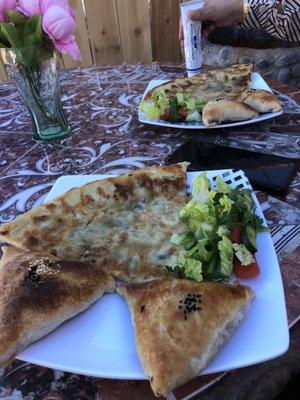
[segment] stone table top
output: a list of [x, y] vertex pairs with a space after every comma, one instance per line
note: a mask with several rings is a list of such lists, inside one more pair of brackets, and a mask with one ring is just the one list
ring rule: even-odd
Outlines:
[[[271, 120], [247, 126], [206, 131], [185, 131], [181, 129], [154, 127], [139, 123], [136, 110], [144, 90], [151, 79], [167, 79], [184, 73], [184, 69], [178, 65], [148, 64], [122, 65], [63, 71], [61, 75], [63, 103], [73, 132], [67, 139], [47, 143], [33, 141], [30, 118], [13, 84], [9, 82], [0, 86], [0, 223], [4, 223], [42, 203], [57, 178], [63, 175], [80, 174], [122, 173], [148, 165], [162, 165], [168, 155], [188, 139], [196, 136], [209, 143], [216, 143], [254, 151], [296, 158], [300, 157], [300, 91], [274, 81], [268, 82], [283, 103], [284, 115]], [[25, 399], [128, 399], [149, 400], [154, 398], [147, 381], [114, 381], [71, 374], [40, 367], [14, 360], [10, 366], [0, 369], [0, 398]], [[300, 279], [299, 258], [300, 230], [300, 174], [298, 173], [285, 196], [280, 198], [260, 192], [258, 196], [270, 230], [281, 266], [286, 298], [289, 323], [294, 326], [300, 315]], [[169, 400], [189, 400], [213, 384], [221, 385], [225, 373], [199, 377], [170, 395]]]

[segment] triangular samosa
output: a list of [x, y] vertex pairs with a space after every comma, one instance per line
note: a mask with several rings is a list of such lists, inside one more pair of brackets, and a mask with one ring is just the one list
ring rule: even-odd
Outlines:
[[245, 286], [170, 278], [166, 279], [128, 286], [122, 285], [117, 288], [117, 292], [127, 300], [130, 309], [135, 332], [136, 347], [143, 368], [150, 381], [154, 394], [158, 396], [167, 396], [172, 390], [197, 376], [209, 363], [242, 320], [254, 295], [252, 290]]
[[65, 321], [73, 317], [86, 309], [106, 292], [115, 292], [114, 280], [110, 275], [90, 264], [82, 265], [82, 263], [57, 260], [53, 257], [45, 257], [35, 253], [31, 253], [12, 247], [2, 247], [3, 256], [0, 262], [0, 366], [6, 364], [31, 343], [38, 340], [56, 328]]

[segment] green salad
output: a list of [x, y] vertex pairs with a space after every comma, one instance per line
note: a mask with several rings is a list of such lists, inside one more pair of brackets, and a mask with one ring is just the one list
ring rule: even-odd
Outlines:
[[198, 281], [205, 279], [215, 281], [227, 282], [234, 271], [237, 277], [244, 278], [250, 278], [256, 276], [259, 271], [254, 255], [257, 250], [256, 243], [256, 235], [260, 232], [267, 230], [262, 221], [255, 213], [255, 204], [249, 189], [233, 189], [218, 176], [216, 180], [216, 188], [212, 189], [206, 173], [201, 173], [193, 182], [192, 200], [180, 211], [180, 216], [186, 224], [186, 234], [173, 233], [171, 240], [172, 243], [181, 247], [180, 254], [176, 265], [166, 267], [167, 271], [176, 276], [194, 279]]
[[162, 90], [157, 90], [152, 93], [150, 101], [144, 100], [143, 99], [138, 109], [145, 113], [149, 119], [155, 120], [159, 119], [171, 122], [202, 122], [201, 112], [203, 107], [207, 102], [207, 100], [194, 98], [178, 92], [175, 96], [169, 97], [168, 98]]

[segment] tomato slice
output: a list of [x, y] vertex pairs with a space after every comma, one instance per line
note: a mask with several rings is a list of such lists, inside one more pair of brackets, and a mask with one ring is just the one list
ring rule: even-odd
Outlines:
[[259, 275], [260, 274], [260, 270], [258, 265], [256, 261], [251, 264], [247, 266], [242, 265], [239, 259], [235, 258], [233, 270], [237, 278], [244, 279], [250, 279], [255, 277]]
[[188, 113], [187, 109], [181, 108], [180, 107], [177, 111], [177, 115], [183, 120], [186, 120]]
[[229, 239], [234, 243], [238, 244], [242, 244], [242, 229], [241, 225], [237, 225], [235, 226], [234, 226], [229, 235]]
[[160, 117], [161, 120], [168, 121], [170, 117], [171, 111], [169, 108], [167, 108], [164, 113], [164, 115], [163, 113]]

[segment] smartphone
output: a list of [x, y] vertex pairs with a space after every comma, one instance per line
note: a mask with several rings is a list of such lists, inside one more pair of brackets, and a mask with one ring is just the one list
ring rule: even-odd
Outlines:
[[298, 159], [292, 159], [276, 156], [240, 149], [232, 148], [214, 144], [206, 143], [199, 140], [191, 140], [186, 142], [167, 157], [166, 164], [174, 164], [180, 162], [186, 161], [190, 162], [189, 171], [195, 171], [221, 169], [240, 169], [244, 171], [250, 182], [253, 188], [271, 192], [285, 192], [288, 188], [290, 183], [299, 170], [300, 163]]

